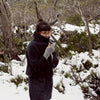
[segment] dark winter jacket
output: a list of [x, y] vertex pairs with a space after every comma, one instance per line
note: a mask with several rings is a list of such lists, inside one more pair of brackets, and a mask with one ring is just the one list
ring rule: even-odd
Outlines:
[[33, 77], [37, 78], [38, 76], [38, 78], [45, 77], [52, 77], [53, 73], [53, 68], [55, 68], [57, 66], [58, 62], [58, 60], [56, 56], [55, 52], [53, 52], [53, 62], [51, 59], [51, 55], [48, 59], [47, 61], [43, 55], [45, 50], [48, 45], [49, 41], [49, 39], [42, 36], [40, 34], [34, 33], [33, 37], [35, 38], [29, 43], [29, 44], [26, 51], [27, 62], [27, 66], [26, 73], [29, 77]]

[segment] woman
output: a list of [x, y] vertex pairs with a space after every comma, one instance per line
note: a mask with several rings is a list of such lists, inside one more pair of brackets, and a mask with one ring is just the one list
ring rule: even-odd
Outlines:
[[53, 73], [53, 68], [55, 68], [56, 67], [58, 63], [58, 58], [57, 60], [56, 54], [54, 50], [54, 45], [50, 42], [49, 37], [50, 39], [50, 35], [51, 33], [50, 32], [51, 28], [49, 24], [46, 22], [42, 20], [39, 20], [36, 26], [36, 30], [33, 35], [34, 38], [29, 44], [26, 51], [27, 62], [27, 66], [26, 73], [28, 75], [29, 79], [29, 90], [30, 100], [50, 100], [50, 99], [52, 95], [53, 78], [52, 80]]

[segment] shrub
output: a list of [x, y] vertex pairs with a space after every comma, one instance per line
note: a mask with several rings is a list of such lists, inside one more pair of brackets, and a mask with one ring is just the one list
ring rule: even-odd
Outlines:
[[56, 55], [60, 57], [64, 56], [62, 52], [59, 48], [57, 44], [55, 44], [55, 47]]
[[63, 93], [64, 95], [65, 87], [62, 82], [62, 81], [56, 85], [55, 88], [56, 90], [57, 88], [58, 92]]
[[77, 25], [78, 26], [83, 25], [83, 22], [80, 15], [78, 14], [72, 14], [71, 16], [67, 17], [66, 22], [70, 24]]
[[0, 40], [1, 38], [0, 44], [0, 48], [3, 48], [3, 40], [4, 42], [3, 37], [4, 36], [0, 35]]
[[95, 35], [96, 34], [91, 34], [92, 45], [94, 49], [96, 49], [100, 48], [100, 40], [97, 34]]
[[[81, 52], [89, 51], [89, 44], [88, 35], [84, 32], [80, 32], [82, 33], [78, 33], [74, 34], [70, 37], [68, 42], [66, 42], [68, 46], [67, 49], [70, 50]], [[97, 35], [93, 34], [91, 34], [91, 38], [93, 49], [97, 49], [100, 48], [96, 46], [99, 45], [99, 37]]]
[[94, 65], [88, 60], [84, 63], [83, 64], [85, 69], [88, 70]]
[[[80, 77], [80, 73], [85, 70], [85, 67], [83, 68], [84, 69], [79, 72], [76, 70], [78, 69], [76, 65], [74, 65], [73, 67], [72, 65], [70, 78], [73, 80], [74, 80], [75, 84], [74, 82], [75, 85], [79, 84], [81, 88], [84, 95], [85, 100], [86, 99], [93, 100], [99, 100], [100, 96], [100, 78], [98, 77], [97, 76], [96, 71], [95, 73], [92, 69], [91, 72], [88, 76], [83, 79], [81, 75]], [[92, 66], [91, 62], [87, 61], [86, 60], [86, 69], [88, 69]], [[88, 65], [90, 67], [87, 68]]]
[[28, 87], [24, 87], [24, 90], [27, 91], [28, 89]]
[[[100, 88], [100, 78], [97, 77], [96, 73], [92, 71], [91, 71], [90, 75], [87, 76], [85, 80], [85, 82], [87, 82], [88, 85], [92, 90], [91, 92], [90, 91], [87, 91], [87, 94], [89, 94], [89, 96], [87, 98], [91, 98], [91, 100], [92, 100], [92, 98], [94, 98], [95, 97], [95, 100], [100, 100], [98, 98], [100, 98], [100, 89], [99, 89]], [[94, 93], [92, 91], [94, 91], [97, 95], [94, 95]], [[93, 100], [94, 100], [94, 99]]]
[[2, 57], [0, 57], [0, 61], [3, 62], [4, 60], [4, 58]]
[[94, 68], [96, 68], [100, 65], [96, 64], [95, 63]]
[[6, 73], [10, 73], [8, 71], [8, 66], [4, 65], [2, 66], [0, 66], [0, 71], [2, 71]]
[[24, 81], [27, 85], [28, 83], [28, 78], [25, 78]]
[[18, 85], [22, 83], [23, 81], [23, 77], [18, 75], [17, 77], [11, 79], [11, 82], [15, 84], [16, 86], [17, 88], [18, 86]]
[[28, 78], [23, 78], [22, 76], [18, 75], [17, 76], [17, 77], [11, 79], [11, 82], [15, 84], [17, 88], [19, 85], [20, 84], [24, 82], [27, 84], [28, 82]]
[[64, 76], [66, 77], [64, 78], [68, 78], [70, 75], [71, 74], [66, 72]]
[[3, 48], [3, 44], [4, 43], [0, 42], [0, 48]]
[[23, 39], [15, 38], [15, 44], [18, 50], [19, 56], [21, 54], [25, 54], [26, 49], [27, 45], [26, 42], [25, 44]]
[[81, 34], [79, 33], [77, 33], [71, 36], [68, 43], [68, 47], [71, 51], [72, 50], [80, 52], [83, 52], [88, 51], [88, 45], [89, 47], [88, 42], [88, 35], [87, 37], [86, 33], [82, 32]]
[[[66, 56], [64, 54], [59, 47], [58, 47], [56, 43], [55, 46], [56, 55], [63, 58], [64, 57]], [[65, 51], [68, 58], [71, 58], [72, 56], [70, 52], [69, 53], [69, 48], [65, 47], [65, 48], [62, 47], [64, 51]]]
[[87, 86], [81, 86], [82, 91], [84, 94], [84, 98], [88, 98], [89, 96], [88, 91], [89, 93], [89, 87]]

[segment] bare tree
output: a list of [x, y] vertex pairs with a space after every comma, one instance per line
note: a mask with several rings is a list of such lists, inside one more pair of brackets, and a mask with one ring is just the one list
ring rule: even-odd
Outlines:
[[88, 0], [87, 0], [84, 8], [82, 7], [79, 1], [78, 0], [78, 5], [80, 13], [82, 17], [82, 19], [85, 25], [85, 29], [88, 34], [89, 40], [89, 51], [91, 54], [92, 50], [92, 44], [90, 34], [92, 33], [90, 33], [88, 21], [87, 16], [87, 8]]
[[27, 39], [26, 33], [27, 27], [26, 22], [27, 24], [26, 19], [26, 17], [28, 5], [29, 0], [26, 0], [25, 7], [24, 16], [23, 18], [24, 28], [25, 26], [24, 31], [24, 37], [26, 41]]
[[14, 42], [14, 35], [11, 28], [12, 28], [11, 16], [11, 12], [8, 2], [5, 0], [0, 0], [0, 12], [1, 24], [1, 28], [3, 33], [4, 45], [4, 59], [6, 63], [8, 60], [9, 59], [15, 59], [20, 60], [17, 54], [18, 54], [18, 52]]

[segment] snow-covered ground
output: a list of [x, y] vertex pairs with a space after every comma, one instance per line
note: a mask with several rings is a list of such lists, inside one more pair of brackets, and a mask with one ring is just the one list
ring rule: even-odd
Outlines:
[[[85, 26], [77, 26], [69, 24], [64, 24], [66, 25], [61, 25], [61, 29], [62, 28], [67, 31], [75, 31], [75, 30], [80, 33], [83, 32], [84, 32], [85, 28]], [[97, 24], [93, 25], [95, 24], [89, 24], [89, 27], [91, 34], [97, 34], [98, 33], [100, 29], [99, 30], [99, 25]], [[55, 26], [52, 26], [52, 27], [55, 31], [56, 35], [57, 34], [55, 38], [58, 40], [59, 40], [60, 36], [59, 32], [60, 34], [62, 32], [59, 27]]]
[[[53, 77], [54, 85], [53, 83], [53, 88], [52, 99], [50, 100], [62, 100], [60, 99], [64, 100], [68, 99], [69, 100], [84, 100], [82, 91], [81, 90], [79, 85], [73, 86], [69, 84], [73, 84], [73, 81], [69, 78], [65, 78], [63, 74], [60, 72], [64, 71], [64, 73], [69, 72], [70, 72], [71, 64], [74, 65], [78, 65], [76, 66], [80, 65], [82, 60], [86, 61], [87, 59], [93, 62], [93, 64], [99, 64], [99, 67], [93, 70], [97, 71], [97, 74], [100, 75], [100, 51], [93, 50], [94, 54], [95, 55], [90, 58], [91, 57], [89, 57], [87, 52], [74, 55], [71, 60], [62, 59], [60, 60]], [[25, 61], [23, 63], [15, 60], [12, 60], [10, 63], [11, 68], [12, 66], [12, 75], [2, 72], [0, 72], [0, 99], [7, 100], [29, 100], [29, 97], [28, 90], [25, 90], [25, 86], [26, 87], [28, 88], [28, 84], [22, 83], [21, 83], [17, 88], [15, 84], [10, 82], [11, 79], [16, 77], [18, 75], [22, 76], [24, 78], [28, 77], [25, 75], [26, 63], [26, 58]], [[59, 83], [61, 82], [63, 83], [65, 87], [65, 91], [64, 94], [57, 92], [59, 91], [54, 88], [58, 83]], [[24, 55], [19, 56], [22, 58], [23, 58], [26, 56]], [[63, 64], [66, 63], [67, 63], [67, 65]], [[89, 70], [88, 75], [90, 72]], [[85, 77], [84, 75], [81, 76]], [[1, 62], [0, 64], [2, 64]]]
[[[100, 50], [93, 50], [93, 55], [90, 57], [88, 53], [89, 52], [81, 53], [73, 53], [73, 55], [71, 59], [65, 58], [66, 59], [61, 59], [60, 58], [59, 63], [56, 69], [56, 73], [54, 68], [54, 72], [53, 81], [54, 81], [53, 86], [53, 91], [51, 100], [84, 100], [84, 97], [81, 89], [79, 85], [74, 86], [70, 84], [72, 84], [74, 83], [72, 79], [68, 78], [65, 78], [64, 75], [66, 72], [69, 73], [70, 73], [71, 67], [71, 65], [76, 65], [78, 66], [82, 64], [82, 61], [84, 61], [88, 60], [94, 64], [98, 64], [98, 67], [94, 69], [91, 69], [93, 70], [97, 72], [98, 77], [100, 77]], [[11, 79], [17, 77], [17, 75], [18, 75], [24, 78], [28, 78], [27, 77], [25, 73], [27, 63], [25, 58], [24, 62], [13, 60], [9, 63], [9, 70], [12, 70], [12, 75], [8, 74], [9, 73], [0, 72], [0, 99], [3, 100], [29, 100], [28, 86], [29, 85], [24, 83], [26, 82], [21, 83], [17, 88], [16, 85], [13, 83], [11, 83]], [[67, 24], [65, 26], [66, 30], [70, 29], [71, 30], [75, 30], [75, 29], [79, 30], [79, 31], [84, 29], [83, 27], [79, 27]], [[65, 87], [64, 93], [60, 93], [57, 89], [54, 88], [58, 85], [56, 84], [60, 84], [62, 83]], [[82, 78], [83, 78], [90, 74], [91, 68], [87, 74], [82, 73]], [[20, 55], [20, 59], [21, 57], [22, 61], [25, 57], [25, 55]], [[98, 28], [99, 26], [97, 24], [96, 33], [98, 32]], [[4, 63], [0, 62], [0, 66], [5, 65]], [[92, 28], [91, 31], [95, 30]], [[61, 87], [60, 87], [61, 89], [63, 88]], [[92, 25], [90, 26], [92, 27]], [[63, 70], [63, 74], [62, 72]]]

